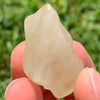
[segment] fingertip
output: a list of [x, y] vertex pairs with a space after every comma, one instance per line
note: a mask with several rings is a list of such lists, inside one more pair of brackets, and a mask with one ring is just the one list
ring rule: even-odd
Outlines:
[[13, 49], [13, 50], [11, 54], [10, 64], [11, 74], [12, 80], [17, 79], [15, 78], [25, 77], [26, 77], [26, 76], [23, 70], [23, 62], [25, 47], [25, 41], [24, 41], [20, 43]]
[[76, 100], [94, 100], [94, 95], [92, 87], [90, 82], [90, 78], [88, 72], [88, 68], [85, 68], [85, 70], [84, 68], [78, 77], [77, 81], [76, 82], [74, 95], [75, 95]]
[[[95, 88], [94, 85], [95, 87], [94, 79], [94, 75], [96, 77], [98, 76], [94, 73], [97, 73], [95, 69], [91, 68], [84, 68], [78, 77], [77, 81], [76, 82], [74, 95], [75, 95], [76, 100], [99, 100], [100, 98], [98, 99], [96, 95], [97, 93], [96, 91], [95, 93]], [[100, 82], [100, 74], [99, 76], [99, 84]], [[99, 91], [100, 92], [100, 88]], [[100, 93], [99, 94], [100, 97]]]
[[32, 82], [27, 78], [21, 78], [14, 80], [10, 83], [6, 89], [5, 96], [5, 100], [43, 100], [43, 97], [42, 92], [39, 87], [40, 86], [38, 86]]
[[87, 66], [90, 68], [95, 68], [95, 66], [91, 58], [84, 47], [83, 46], [82, 44], [76, 41], [73, 41], [74, 50], [75, 50], [77, 56], [84, 62], [84, 63], [85, 68]]

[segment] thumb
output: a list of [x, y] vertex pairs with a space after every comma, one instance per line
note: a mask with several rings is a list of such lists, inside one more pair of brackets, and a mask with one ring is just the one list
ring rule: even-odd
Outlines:
[[75, 89], [75, 94], [74, 92], [75, 98], [77, 100], [100, 100], [100, 75], [95, 69], [91, 68], [84, 68], [80, 74], [76, 82]]

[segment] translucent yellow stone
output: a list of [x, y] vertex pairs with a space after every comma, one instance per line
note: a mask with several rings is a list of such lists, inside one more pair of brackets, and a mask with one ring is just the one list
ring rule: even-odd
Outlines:
[[73, 48], [73, 41], [70, 35], [66, 29], [62, 25], [56, 12], [52, 7], [51, 5], [47, 4], [41, 8], [34, 14], [29, 16], [25, 19], [25, 23], [24, 25], [25, 31], [26, 45], [25, 50], [24, 61], [23, 65], [24, 71], [29, 78], [34, 82], [38, 84], [43, 86], [45, 89], [49, 89], [53, 93], [55, 97], [60, 98], [65, 96], [68, 95], [73, 92], [75, 84], [75, 82], [79, 74], [83, 67], [84, 66], [82, 61], [77, 57]]

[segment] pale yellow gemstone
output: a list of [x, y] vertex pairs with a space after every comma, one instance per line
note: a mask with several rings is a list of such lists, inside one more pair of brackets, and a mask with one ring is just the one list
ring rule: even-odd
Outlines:
[[24, 59], [24, 64], [23, 62], [24, 70], [25, 74], [34, 82], [38, 84], [43, 86], [45, 89], [49, 89], [53, 93], [55, 97], [60, 98], [68, 95], [74, 91], [75, 83], [78, 76], [83, 67], [84, 66], [82, 61], [77, 57], [73, 48], [73, 41], [70, 35], [67, 30], [63, 27], [55, 10], [48, 4], [46, 4], [34, 14], [29, 16], [25, 19], [25, 25], [24, 23], [25, 33], [26, 43]]

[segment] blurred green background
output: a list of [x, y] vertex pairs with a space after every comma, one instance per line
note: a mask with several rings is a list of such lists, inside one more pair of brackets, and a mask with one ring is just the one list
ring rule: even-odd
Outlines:
[[4, 100], [4, 93], [5, 89], [9, 83], [10, 81], [10, 56], [11, 52], [16, 45], [25, 39], [24, 34], [24, 21], [25, 17], [37, 11], [40, 7], [46, 3], [50, 3], [56, 10], [58, 13], [61, 20], [61, 21], [65, 27], [71, 34], [73, 38], [74, 39], [82, 43], [85, 47], [88, 52], [92, 58], [95, 64], [98, 71], [100, 72], [100, 29], [100, 0], [0, 0], [0, 100]]

